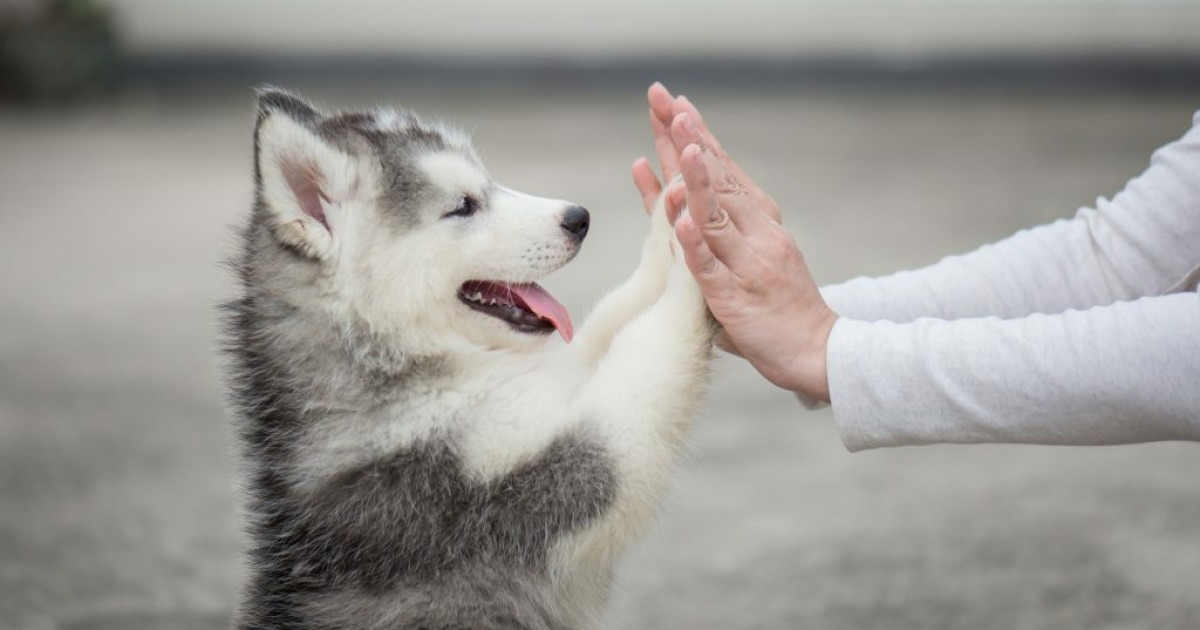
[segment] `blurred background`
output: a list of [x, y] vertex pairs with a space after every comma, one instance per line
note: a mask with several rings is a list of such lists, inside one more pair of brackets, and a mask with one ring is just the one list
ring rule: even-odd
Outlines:
[[[1189, 0], [513, 0], [506, 2], [382, 0], [0, 0], [0, 505], [0, 630], [218, 629], [227, 625], [240, 579], [240, 519], [214, 306], [232, 293], [222, 262], [251, 197], [252, 86], [269, 82], [301, 91], [333, 109], [399, 104], [468, 128], [497, 180], [521, 190], [578, 201], [593, 211], [593, 230], [580, 257], [545, 283], [581, 319], [598, 296], [632, 270], [644, 225], [627, 165], [650, 150], [643, 90], [656, 79], [697, 102], [727, 147], [782, 204], [785, 219], [822, 283], [915, 267], [1060, 217], [1115, 192], [1144, 168], [1153, 149], [1183, 134], [1200, 104], [1200, 2]], [[828, 411], [808, 413], [735, 359], [719, 361], [689, 461], [655, 533], [625, 561], [610, 620], [617, 628], [858, 628], [888, 630], [949, 628], [1200, 628], [1200, 462], [1196, 445], [1169, 443], [1107, 448], [944, 446], [846, 454]]]

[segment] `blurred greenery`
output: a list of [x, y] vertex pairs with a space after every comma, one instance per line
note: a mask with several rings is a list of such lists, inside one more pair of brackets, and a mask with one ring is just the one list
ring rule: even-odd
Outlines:
[[112, 88], [116, 81], [120, 57], [119, 41], [112, 10], [105, 4], [92, 0], [48, 0], [33, 6], [31, 10], [0, 12], [0, 100], [22, 102], [57, 101], [72, 101], [103, 93]]

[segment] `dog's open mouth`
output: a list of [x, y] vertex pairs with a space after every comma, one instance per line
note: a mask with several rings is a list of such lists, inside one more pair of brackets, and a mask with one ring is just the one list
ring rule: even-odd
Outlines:
[[536, 283], [514, 284], [492, 281], [480, 281], [472, 280], [463, 284], [458, 294], [460, 300], [474, 310], [506, 322], [516, 330], [527, 333], [545, 334], [555, 330], [569, 343], [573, 336], [573, 325], [567, 309]]

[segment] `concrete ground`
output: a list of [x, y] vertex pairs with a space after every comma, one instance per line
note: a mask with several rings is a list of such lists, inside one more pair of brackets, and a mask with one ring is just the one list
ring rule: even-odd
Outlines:
[[[138, 92], [95, 107], [55, 112], [0, 112], [0, 534], [0, 630], [213, 630], [226, 625], [239, 582], [239, 522], [227, 411], [223, 402], [214, 307], [231, 289], [220, 263], [251, 196], [249, 91], [224, 90], [163, 97]], [[1106, 448], [953, 445], [846, 454], [828, 412], [808, 413], [737, 361], [723, 359], [696, 432], [695, 451], [654, 534], [625, 561], [612, 617], [616, 628], [823, 629], [1200, 628], [1200, 451], [1195, 444], [1168, 443]], [[822, 282], [916, 266], [1061, 216], [1114, 191], [1144, 167], [1153, 148], [1182, 134], [1200, 93], [1171, 95], [767, 91], [754, 94], [688, 85], [729, 147], [783, 204], [786, 219]], [[639, 91], [562, 92], [496, 84], [482, 91], [453, 86], [381, 87], [307, 86], [316, 98], [343, 106], [399, 101], [470, 128], [496, 178], [517, 188], [578, 201], [593, 211], [593, 232], [577, 261], [545, 283], [581, 318], [594, 299], [633, 267], [643, 220], [626, 172], [629, 161], [650, 149]]]

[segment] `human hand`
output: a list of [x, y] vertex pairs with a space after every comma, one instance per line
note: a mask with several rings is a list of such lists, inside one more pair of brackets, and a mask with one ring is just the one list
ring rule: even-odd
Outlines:
[[[699, 112], [685, 97], [674, 98], [658, 83], [648, 91], [656, 150], [666, 178], [681, 172], [685, 185], [668, 190], [667, 212], [673, 222], [686, 261], [716, 319], [721, 323], [733, 347], [773, 384], [820, 400], [829, 401], [826, 355], [827, 339], [838, 316], [825, 303], [798, 247], [780, 223], [780, 207], [739, 168], [706, 126]], [[651, 205], [662, 189], [645, 159], [634, 163], [634, 180], [645, 201]]]
[[[673, 107], [676, 100], [661, 83], [655, 82], [648, 91], [650, 125], [656, 152], [665, 184], [660, 182], [646, 157], [639, 157], [633, 162], [631, 170], [634, 183], [642, 197], [644, 208], [648, 214], [652, 214], [665, 185], [669, 190], [663, 198], [666, 211], [672, 224], [686, 202], [684, 182], [680, 177], [679, 154], [670, 135], [669, 127], [673, 118]], [[716, 346], [729, 353], [742, 356], [725, 332], [720, 330], [714, 340]], [[714, 138], [709, 138], [714, 146], [720, 146]], [[685, 98], [681, 103], [690, 107]]]
[[[670, 183], [680, 172], [680, 153], [682, 148], [677, 147], [671, 136], [670, 127], [675, 117], [681, 113], [687, 113], [692, 117], [703, 142], [738, 180], [750, 183], [747, 192], [762, 209], [776, 221], [780, 221], [780, 210], [774, 200], [753, 182], [730, 157], [707, 126], [697, 108], [685, 96], [673, 97], [661, 83], [656, 82], [649, 88], [647, 96], [650, 107], [650, 123], [656, 154], [659, 160], [664, 182]], [[642, 157], [634, 161], [631, 169], [634, 182], [642, 197], [646, 211], [651, 212], [657, 199], [663, 188], [646, 158]], [[678, 193], [684, 190], [681, 184]], [[679, 206], [670, 206], [677, 211]], [[668, 195], [669, 204], [673, 199]]]

